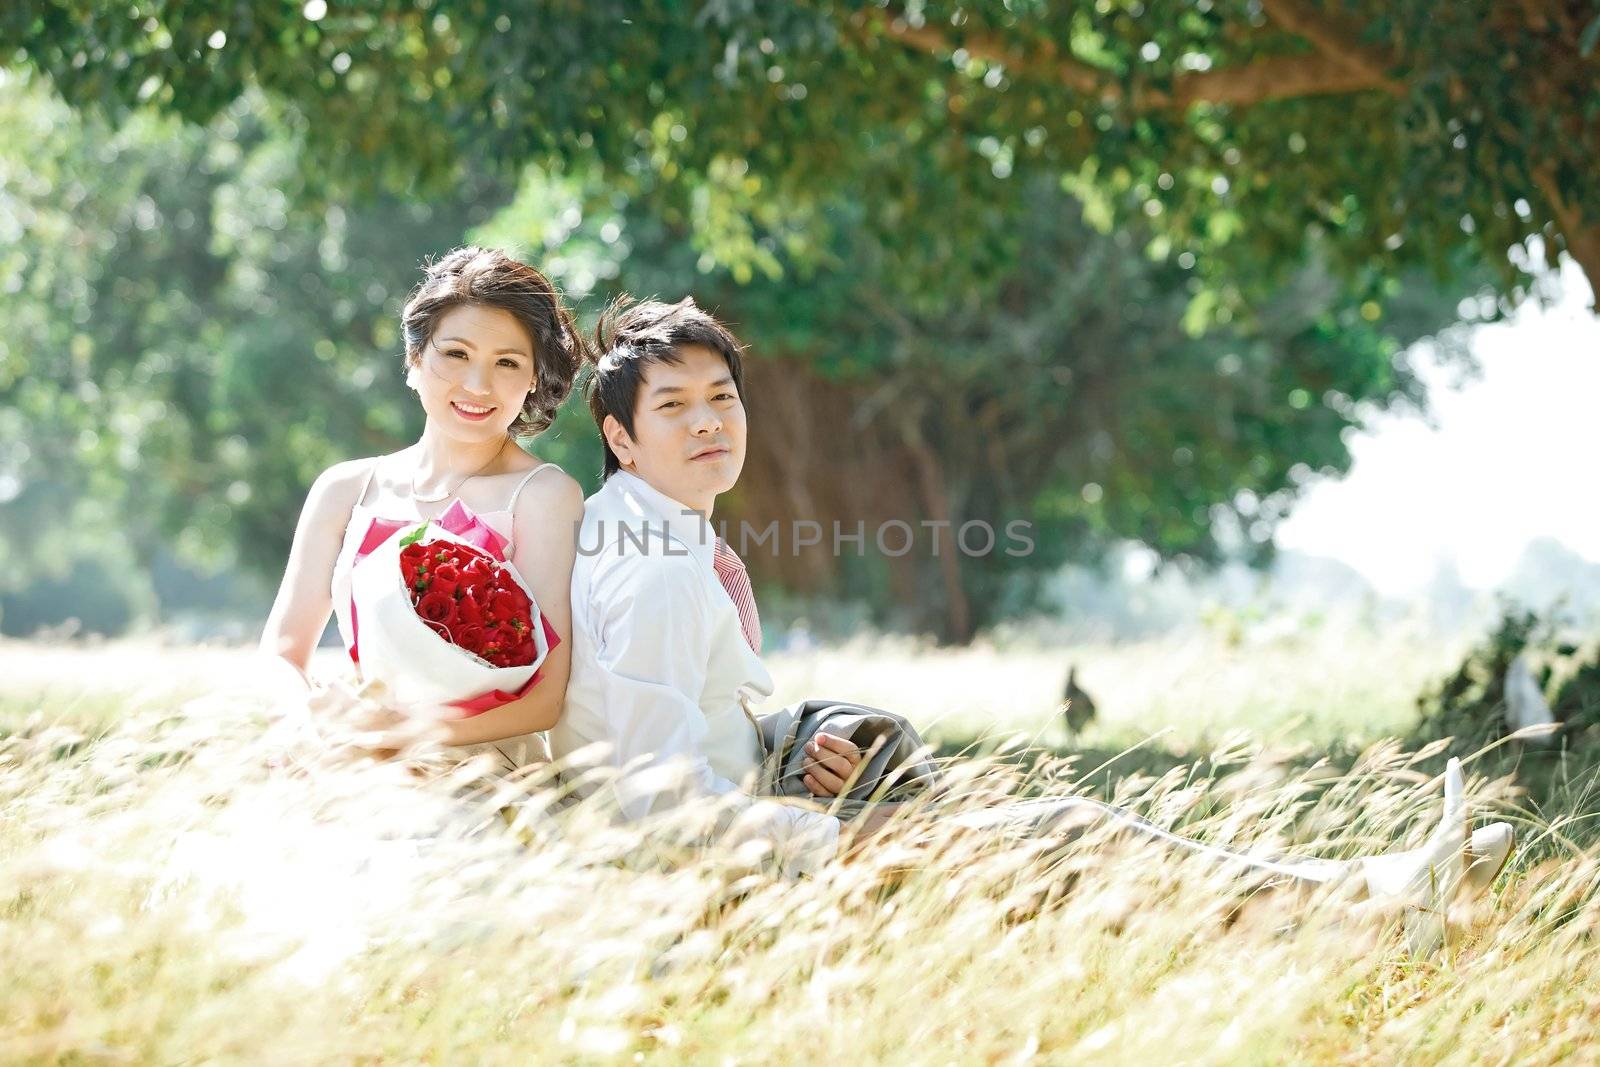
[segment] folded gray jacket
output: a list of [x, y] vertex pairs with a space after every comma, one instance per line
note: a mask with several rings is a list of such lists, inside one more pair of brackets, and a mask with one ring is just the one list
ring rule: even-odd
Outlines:
[[818, 800], [803, 782], [807, 743], [821, 731], [850, 741], [867, 754], [841, 798], [827, 803], [831, 813], [851, 819], [872, 802], [906, 800], [937, 782], [938, 774], [928, 746], [909, 722], [897, 714], [849, 702], [812, 698], [756, 719], [765, 754], [761, 792], [772, 797]]

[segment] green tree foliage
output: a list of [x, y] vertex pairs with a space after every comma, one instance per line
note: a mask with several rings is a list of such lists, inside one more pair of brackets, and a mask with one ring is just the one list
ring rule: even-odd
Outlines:
[[214, 566], [240, 561], [265, 570], [281, 562], [306, 485], [334, 460], [394, 447], [421, 427], [402, 381], [396, 310], [424, 257], [451, 246], [507, 194], [489, 183], [465, 183], [454, 195], [417, 203], [384, 196], [344, 206], [310, 196], [298, 176], [294, 139], [256, 99], [238, 102], [202, 129], [151, 115], [132, 116], [118, 129], [76, 114], [38, 86], [10, 74], [0, 98], [0, 219], [11, 228], [0, 257], [0, 420], [8, 534], [50, 515], [69, 538], [8, 537], [45, 555], [38, 565], [58, 570], [67, 557], [113, 535], [147, 566], [166, 540], [192, 562]]
[[[834, 561], [829, 553], [752, 560], [759, 574], [800, 589], [862, 591], [955, 639], [1030, 601], [1037, 572], [1115, 537], [1140, 537], [1168, 556], [1215, 557], [1223, 526], [1257, 547], [1306, 476], [1347, 467], [1342, 431], [1359, 421], [1359, 404], [1417, 400], [1401, 347], [1445, 325], [1475, 278], [1474, 256], [1504, 267], [1497, 292], [1511, 303], [1525, 286], [1504, 248], [1542, 227], [1552, 249], [1573, 241], [1512, 171], [1482, 179], [1482, 141], [1457, 150], [1459, 99], [1433, 127], [1418, 118], [1445, 63], [1473, 69], [1471, 18], [1447, 20], [1461, 47], [1415, 57], [1404, 91], [1329, 72], [1317, 34], [1241, 4], [875, 8], [849, 4], [553, 5], [520, 14], [466, 1], [270, 5], [38, 3], [0, 13], [0, 40], [21, 70], [45, 71], [70, 113], [29, 79], [12, 115], [46, 170], [25, 188], [7, 298], [30, 329], [0, 354], [0, 393], [24, 398], [7, 439], [34, 441], [35, 474], [71, 458], [143, 519], [150, 539], [175, 531], [187, 553], [230, 552], [266, 571], [279, 565], [302, 489], [327, 461], [393, 446], [415, 429], [416, 412], [399, 385], [395, 312], [419, 260], [474, 234], [527, 252], [578, 297], [615, 290], [695, 296], [732, 318], [753, 346], [757, 444], [730, 518], [1036, 522], [1032, 556], [895, 560]], [[1340, 12], [1400, 56], [1423, 6]], [[582, 412], [569, 408], [545, 451], [570, 465], [593, 454]], [[117, 436], [94, 428], [105, 395], [144, 412]], [[1416, 281], [1417, 266], [1457, 277], [1455, 293]]]
[[630, 183], [662, 193], [661, 211], [688, 215], [730, 166], [762, 182], [762, 198], [807, 203], [847, 186], [875, 209], [869, 222], [944, 279], [983, 266], [988, 204], [1034, 173], [1081, 183], [1106, 225], [1143, 217], [1168, 247], [1189, 250], [1209, 284], [1195, 315], [1242, 307], [1301, 266], [1308, 226], [1324, 236], [1327, 257], [1341, 277], [1424, 264], [1444, 273], [1460, 258], [1497, 266], [1504, 301], [1520, 300], [1529, 281], [1504, 253], [1535, 232], [1600, 278], [1600, 192], [1587, 175], [1600, 146], [1600, 11], [1591, 0], [1497, 4], [1448, 0], [1110, 0], [898, 3], [822, 0], [787, 6], [728, 0], [695, 4], [614, 0], [514, 7], [482, 0], [378, 0], [238, 5], [209, 0], [32, 0], [0, 12], [0, 48], [49, 73], [71, 103], [116, 108], [146, 102], [205, 122], [254, 86], [294, 103], [323, 167], [343, 180], [441, 188], [465, 167], [600, 160], [610, 184]]

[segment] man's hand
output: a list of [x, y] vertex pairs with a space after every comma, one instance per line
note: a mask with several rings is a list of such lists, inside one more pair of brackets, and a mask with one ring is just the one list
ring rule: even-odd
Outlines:
[[804, 783], [814, 796], [829, 798], [838, 796], [863, 759], [863, 753], [847, 739], [819, 732], [806, 746], [807, 759], [804, 765]]

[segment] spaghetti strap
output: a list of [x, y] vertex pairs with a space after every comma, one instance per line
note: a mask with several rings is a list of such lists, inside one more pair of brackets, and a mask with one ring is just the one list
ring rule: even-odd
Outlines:
[[531, 479], [545, 469], [549, 468], [560, 469], [556, 463], [546, 462], [528, 472], [515, 488], [505, 509], [506, 512], [514, 512], [517, 500], [522, 490]]
[[361, 492], [356, 502], [357, 506], [363, 506], [379, 465], [381, 461], [381, 457], [375, 457], [372, 462], [369, 468], [368, 474], [363, 484]]

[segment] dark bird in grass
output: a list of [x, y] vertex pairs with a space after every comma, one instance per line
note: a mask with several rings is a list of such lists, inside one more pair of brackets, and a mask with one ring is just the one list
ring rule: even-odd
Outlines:
[[1096, 706], [1089, 694], [1077, 685], [1076, 678], [1076, 669], [1074, 664], [1069, 669], [1062, 695], [1062, 714], [1069, 734], [1078, 734], [1096, 715]]

